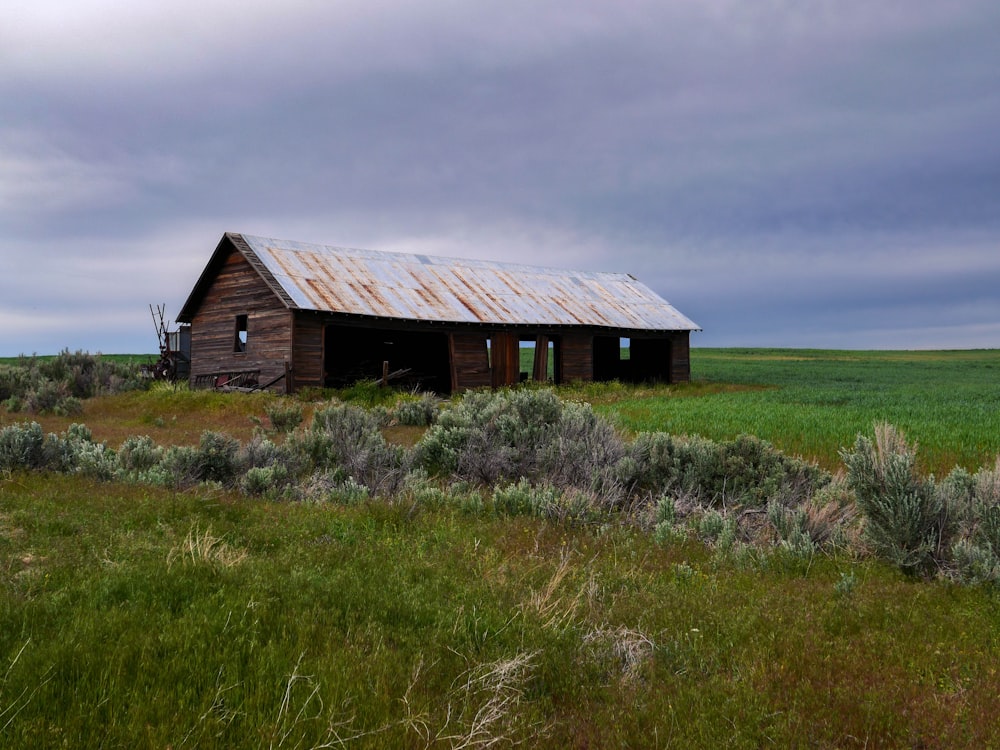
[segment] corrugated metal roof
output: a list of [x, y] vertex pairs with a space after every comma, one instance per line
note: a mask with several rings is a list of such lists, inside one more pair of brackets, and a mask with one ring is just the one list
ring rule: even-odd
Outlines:
[[699, 330], [698, 326], [646, 286], [627, 274], [571, 271], [514, 264], [333, 247], [245, 235], [240, 235], [299, 309], [421, 321], [529, 325], [579, 325], [642, 330]]

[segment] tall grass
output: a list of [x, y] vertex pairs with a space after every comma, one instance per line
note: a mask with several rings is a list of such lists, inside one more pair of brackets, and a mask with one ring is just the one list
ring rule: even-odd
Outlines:
[[[90, 746], [255, 747], [486, 747], [519, 743], [535, 747], [755, 747], [763, 745], [837, 747], [986, 747], [1000, 743], [995, 667], [1000, 631], [993, 597], [987, 590], [908, 580], [877, 562], [818, 556], [807, 567], [780, 555], [730, 558], [693, 540], [664, 547], [634, 526], [569, 526], [535, 519], [371, 503], [349, 507], [246, 500], [209, 488], [182, 493], [56, 475], [24, 474], [0, 482], [0, 744], [10, 747]], [[849, 589], [841, 584], [846, 569], [856, 581]]]

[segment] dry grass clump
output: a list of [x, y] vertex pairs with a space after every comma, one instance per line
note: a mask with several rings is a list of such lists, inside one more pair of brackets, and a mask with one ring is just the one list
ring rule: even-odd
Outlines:
[[246, 550], [234, 548], [222, 538], [213, 535], [211, 527], [202, 530], [196, 525], [190, 529], [182, 542], [170, 550], [166, 559], [168, 567], [176, 564], [207, 565], [211, 567], [231, 568], [247, 560], [248, 554]]

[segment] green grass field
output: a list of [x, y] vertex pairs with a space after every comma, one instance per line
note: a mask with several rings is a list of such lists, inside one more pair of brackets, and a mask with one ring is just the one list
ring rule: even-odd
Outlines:
[[775, 553], [727, 558], [696, 542], [658, 547], [647, 533], [630, 526], [585, 527], [374, 503], [353, 507], [251, 501], [206, 488], [182, 494], [61, 476], [22, 475], [0, 482], [0, 655], [0, 744], [6, 747], [482, 747], [520, 742], [533, 747], [928, 747], [990, 747], [1000, 743], [999, 606], [992, 591], [908, 580], [880, 563], [822, 556], [808, 561]]
[[858, 432], [869, 434], [875, 421], [887, 421], [897, 426], [918, 443], [925, 468], [941, 476], [958, 464], [970, 469], [990, 464], [1000, 452], [1000, 350], [947, 352], [849, 352], [845, 351], [696, 349], [692, 353], [692, 383], [658, 391], [609, 391], [594, 397], [599, 409], [628, 430], [660, 430], [678, 433], [697, 433], [713, 439], [731, 438], [747, 432], [772, 442], [786, 452], [817, 460], [830, 470], [840, 466], [839, 449], [852, 444]]
[[[648, 528], [622, 517], [577, 524], [414, 502], [302, 503], [255, 500], [205, 484], [182, 492], [63, 474], [0, 474], [0, 747], [318, 748], [323, 747], [653, 747], [981, 748], [1000, 747], [1000, 594], [995, 588], [913, 579], [855, 550], [805, 556], [777, 548], [723, 549], [697, 540], [658, 542]], [[992, 465], [999, 450], [1000, 352], [844, 352], [695, 349], [692, 384], [633, 388], [614, 384], [565, 387], [562, 396], [587, 399], [627, 430], [691, 432], [718, 439], [749, 432], [836, 469], [837, 451], [878, 420], [894, 422], [920, 443], [925, 467], [943, 475], [952, 464]], [[89, 399], [81, 416], [39, 418], [46, 430], [63, 431], [71, 421], [88, 423], [97, 439], [117, 444], [125, 434], [149, 434], [160, 444], [196, 442], [202, 429], [223, 429], [247, 440], [271, 396], [160, 390]], [[25, 419], [0, 409], [0, 426]]]
[[[151, 354], [100, 354], [100, 358], [112, 361], [126, 363], [135, 363], [142, 364], [155, 362], [159, 355], [150, 353]], [[33, 357], [43, 361], [52, 360], [59, 355], [25, 355], [10, 357], [0, 357], [0, 365], [17, 365], [24, 359], [29, 359]]]

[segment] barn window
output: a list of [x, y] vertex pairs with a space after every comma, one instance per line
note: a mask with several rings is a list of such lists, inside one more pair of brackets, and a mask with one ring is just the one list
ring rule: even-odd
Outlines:
[[233, 353], [245, 353], [247, 349], [248, 315], [244, 314], [236, 316], [236, 321]]

